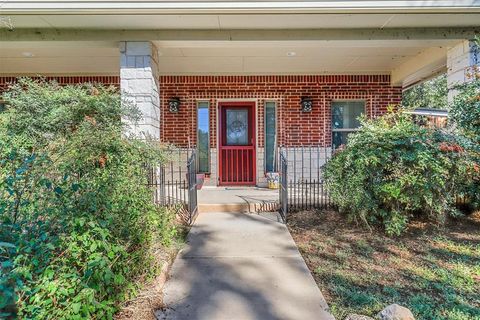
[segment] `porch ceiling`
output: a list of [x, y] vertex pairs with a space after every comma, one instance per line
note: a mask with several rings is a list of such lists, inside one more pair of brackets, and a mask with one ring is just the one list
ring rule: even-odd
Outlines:
[[[344, 41], [271, 41], [267, 42], [253, 41], [239, 41], [235, 42], [221, 41], [156, 41], [155, 43], [159, 49], [159, 65], [161, 74], [340, 74], [388, 74], [432, 47], [442, 51], [456, 42], [451, 40], [346, 40]], [[27, 42], [3, 42], [0, 48], [0, 74], [7, 75], [32, 74], [119, 74], [119, 54], [117, 42], [110, 41], [58, 42], [51, 41]]]

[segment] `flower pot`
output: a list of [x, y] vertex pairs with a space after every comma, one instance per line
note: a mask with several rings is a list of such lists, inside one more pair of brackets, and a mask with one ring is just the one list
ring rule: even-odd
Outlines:
[[266, 175], [268, 186], [269, 189], [278, 189], [279, 187], [279, 173], [277, 172], [267, 172]]

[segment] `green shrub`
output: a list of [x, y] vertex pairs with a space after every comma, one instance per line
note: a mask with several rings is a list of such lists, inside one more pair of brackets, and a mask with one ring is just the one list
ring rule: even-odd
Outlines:
[[476, 80], [457, 87], [455, 88], [460, 91], [455, 97], [450, 110], [449, 115], [451, 120], [456, 123], [463, 133], [477, 142], [480, 143], [480, 79]]
[[0, 305], [0, 318], [15, 315], [23, 319], [66, 319], [111, 318], [121, 302], [134, 294], [136, 279], [153, 274], [158, 266], [154, 254], [160, 246], [168, 245], [175, 235], [172, 213], [155, 205], [147, 185], [144, 163], [156, 164], [163, 160], [161, 149], [151, 143], [124, 139], [121, 134], [127, 127], [121, 119], [136, 121], [140, 115], [136, 108], [123, 105], [116, 89], [91, 84], [59, 87], [56, 83], [22, 79], [3, 95], [8, 104], [0, 116]]
[[408, 106], [410, 108], [425, 108], [448, 109], [448, 96], [447, 75], [445, 73], [436, 77], [414, 86], [404, 91], [402, 97], [402, 105]]
[[[450, 106], [449, 115], [449, 121], [456, 126], [460, 134], [464, 135], [472, 141], [472, 146], [473, 154], [477, 162], [480, 163], [480, 71], [478, 67], [472, 69], [470, 74], [471, 80], [454, 88], [458, 92]], [[472, 183], [468, 186], [467, 197], [472, 208], [480, 208], [480, 180], [472, 180]]]
[[464, 190], [467, 184], [475, 174], [475, 165], [466, 149], [469, 147], [468, 140], [459, 138], [455, 135], [435, 129], [423, 128], [414, 123], [409, 116], [398, 112], [388, 114], [380, 118], [368, 120], [362, 118], [362, 128], [356, 133], [351, 135], [345, 149], [336, 153], [326, 166], [326, 183], [332, 199], [341, 212], [347, 213], [352, 220], [363, 221], [366, 225], [375, 224], [382, 224], [389, 235], [398, 235], [404, 230], [410, 218], [415, 214], [422, 215], [440, 223], [449, 215], [458, 215], [455, 205], [455, 197]]

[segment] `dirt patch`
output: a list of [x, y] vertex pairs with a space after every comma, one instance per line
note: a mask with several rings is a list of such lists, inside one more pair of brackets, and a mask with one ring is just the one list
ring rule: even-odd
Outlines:
[[157, 310], [163, 307], [163, 297], [162, 290], [167, 279], [168, 273], [177, 253], [177, 250], [172, 250], [167, 253], [163, 253], [160, 258], [162, 266], [159, 273], [154, 279], [144, 280], [139, 279], [140, 286], [142, 289], [137, 293], [133, 299], [126, 301], [118, 313], [114, 317], [115, 320], [129, 320], [133, 319], [138, 320], [156, 320], [154, 313]]
[[463, 218], [449, 221], [445, 226], [435, 226], [424, 221], [416, 221], [410, 224], [406, 233], [400, 237], [388, 237], [380, 230], [370, 230], [347, 220], [344, 216], [332, 211], [320, 212], [306, 211], [289, 215], [288, 226], [317, 283], [322, 291], [333, 313], [338, 319], [342, 319], [349, 313], [358, 313], [373, 316], [387, 305], [393, 303], [399, 303], [411, 309], [418, 319], [456, 319], [461, 320], [480, 319], [480, 213]]
[[156, 275], [153, 279], [139, 278], [135, 283], [140, 289], [135, 293], [133, 298], [124, 302], [121, 308], [114, 317], [115, 320], [156, 320], [155, 311], [164, 307], [163, 300], [163, 289], [164, 285], [167, 280], [170, 269], [179, 251], [183, 248], [190, 228], [182, 221], [178, 221], [177, 229], [178, 233], [175, 242], [168, 248], [159, 245], [155, 253], [157, 269], [152, 273]]

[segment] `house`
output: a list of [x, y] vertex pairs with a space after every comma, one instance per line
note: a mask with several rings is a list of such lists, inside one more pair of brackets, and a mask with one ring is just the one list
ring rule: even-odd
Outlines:
[[[65, 83], [93, 81], [119, 85], [124, 96], [138, 105], [144, 115], [143, 121], [135, 126], [135, 130], [187, 150], [194, 148], [198, 149], [197, 170], [207, 176], [207, 185], [265, 185], [265, 172], [277, 171], [278, 149], [293, 150], [301, 146], [304, 151], [321, 154], [346, 141], [349, 133], [356, 130], [360, 113], [372, 118], [385, 113], [388, 106], [400, 103], [403, 89], [441, 72], [447, 72], [449, 85], [467, 80], [468, 70], [479, 61], [478, 49], [471, 40], [480, 32], [480, 0], [401, 1], [228, 1], [33, 1], [0, 1], [0, 85], [4, 87], [20, 75], [44, 75]], [[322, 162], [319, 156], [313, 161]]]
[[431, 128], [442, 128], [446, 127], [448, 118], [448, 110], [437, 109], [433, 108], [418, 108], [406, 111], [405, 113], [410, 114], [414, 117], [415, 121], [419, 124]]

